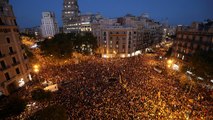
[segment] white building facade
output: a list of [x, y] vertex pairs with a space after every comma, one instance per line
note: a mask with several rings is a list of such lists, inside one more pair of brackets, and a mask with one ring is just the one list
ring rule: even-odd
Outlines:
[[55, 14], [52, 12], [42, 12], [41, 26], [42, 36], [43, 38], [47, 38], [54, 37], [54, 35], [59, 33], [59, 29], [56, 21]]

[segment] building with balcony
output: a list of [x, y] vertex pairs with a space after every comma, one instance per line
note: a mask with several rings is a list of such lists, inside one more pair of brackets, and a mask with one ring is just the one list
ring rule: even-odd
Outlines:
[[54, 35], [59, 33], [59, 29], [56, 21], [55, 14], [52, 12], [42, 12], [41, 26], [42, 36], [44, 38], [49, 38], [54, 37]]
[[92, 23], [92, 31], [93, 35], [97, 37], [98, 44], [100, 52], [101, 53], [103, 57], [116, 57], [114, 56], [123, 57], [129, 57], [134, 56], [140, 54], [145, 51], [146, 48], [153, 46], [161, 42], [163, 33], [162, 30], [160, 23], [156, 22], [155, 21], [143, 16], [139, 16], [139, 17], [128, 14], [126, 16], [113, 19], [100, 19], [99, 21]]
[[176, 32], [176, 38], [173, 45], [173, 51], [172, 56], [185, 61], [188, 61], [191, 55], [192, 56], [196, 51], [200, 50], [207, 51], [212, 50], [213, 52], [213, 20], [208, 20], [208, 21], [200, 23], [199, 22], [195, 22], [190, 26], [178, 26]]
[[27, 82], [32, 79], [31, 78], [30, 71], [27, 57], [21, 42], [19, 38], [19, 33], [16, 21], [16, 19], [13, 12], [12, 7], [8, 2], [8, 0], [1, 0], [0, 3], [0, 95], [8, 95], [13, 92], [18, 88], [21, 87]]

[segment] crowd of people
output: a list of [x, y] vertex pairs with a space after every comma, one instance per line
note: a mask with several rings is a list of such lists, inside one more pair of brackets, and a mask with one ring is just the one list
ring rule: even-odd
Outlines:
[[[212, 91], [207, 91], [206, 89], [199, 86], [193, 86], [190, 90], [185, 86], [180, 83], [180, 75], [168, 74], [163, 61], [156, 61], [154, 55], [141, 55], [136, 57], [126, 58], [121, 58], [107, 59], [92, 57], [87, 58], [83, 60], [77, 60], [78, 62], [72, 60], [68, 60], [61, 63], [55, 63], [49, 62], [43, 63], [42, 68], [39, 73], [36, 74], [36, 78], [40, 81], [50, 81], [59, 85], [59, 91], [55, 92], [53, 99], [48, 103], [57, 104], [64, 106], [69, 117], [69, 119], [213, 119], [213, 102], [210, 96]], [[160, 66], [164, 72], [160, 74], [152, 69], [156, 66]], [[41, 106], [46, 107], [46, 103], [39, 103]], [[43, 109], [40, 106], [39, 109]]]
[[51, 81], [60, 85], [59, 91], [55, 93], [52, 103], [55, 104], [59, 104], [65, 107], [67, 111], [66, 112], [70, 119], [212, 119], [213, 111], [212, 105], [213, 107], [212, 99], [209, 94], [212, 94], [199, 86], [193, 87], [190, 91], [180, 84], [179, 77], [178, 75], [174, 76], [167, 74], [165, 68], [163, 73], [161, 74], [153, 70], [153, 67], [157, 65], [164, 67], [163, 62], [154, 60], [154, 56], [144, 55], [128, 58], [105, 59], [92, 57], [77, 64], [72, 61], [65, 61], [64, 64], [56, 64], [46, 65], [37, 76], [37, 79], [44, 81]]

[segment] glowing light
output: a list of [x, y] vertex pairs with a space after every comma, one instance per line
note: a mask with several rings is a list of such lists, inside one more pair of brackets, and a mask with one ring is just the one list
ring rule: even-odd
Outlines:
[[178, 71], [179, 70], [179, 66], [177, 64], [173, 64], [172, 67], [172, 69]]
[[173, 60], [169, 59], [167, 62], [167, 64], [171, 65], [173, 62]]
[[108, 58], [109, 56], [105, 54], [104, 56], [103, 54], [103, 58]]
[[18, 81], [19, 85], [19, 87], [20, 87], [24, 86], [25, 82], [23, 78], [20, 78], [22, 79]]
[[36, 73], [40, 72], [39, 71], [40, 66], [36, 64], [36, 65], [33, 66], [33, 71]]
[[32, 81], [32, 77], [31, 74], [28, 75], [30, 81], [31, 79]]
[[123, 58], [125, 58], [125, 55], [123, 54], [120, 56]]

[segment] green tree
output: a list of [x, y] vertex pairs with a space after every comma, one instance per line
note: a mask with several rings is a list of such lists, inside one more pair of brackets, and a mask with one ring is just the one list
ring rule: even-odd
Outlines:
[[9, 98], [9, 102], [8, 102], [1, 108], [0, 109], [0, 119], [5, 119], [3, 118], [9, 117], [14, 115], [18, 115], [25, 110], [27, 102], [25, 102], [27, 101], [17, 96], [13, 96]]
[[196, 51], [190, 59], [190, 61], [189, 65], [193, 68], [194, 68], [194, 71], [196, 74], [204, 77], [213, 76], [213, 51], [209, 50], [211, 51], [205, 51], [199, 50], [201, 51]]
[[49, 91], [44, 91], [43, 89], [39, 88], [36, 89], [31, 92], [32, 98], [33, 100], [40, 101], [47, 100], [51, 99], [51, 92]]
[[170, 47], [167, 52], [166, 51], [165, 57], [169, 57], [168, 58], [172, 55], [172, 47]]
[[55, 35], [52, 39], [47, 39], [43, 42], [40, 43], [41, 49], [45, 56], [46, 55], [52, 55], [58, 58], [70, 57], [71, 55], [74, 51], [84, 54], [89, 54], [97, 50], [97, 44], [96, 37], [93, 36], [92, 33], [81, 33], [83, 34], [77, 33], [70, 33], [68, 34], [59, 34]]
[[45, 108], [44, 109], [37, 112], [32, 116], [31, 115], [30, 120], [67, 120], [68, 118], [67, 114], [66, 113], [66, 109], [65, 111], [64, 107], [57, 105], [52, 105], [54, 106], [49, 106]]

